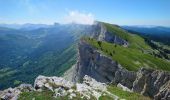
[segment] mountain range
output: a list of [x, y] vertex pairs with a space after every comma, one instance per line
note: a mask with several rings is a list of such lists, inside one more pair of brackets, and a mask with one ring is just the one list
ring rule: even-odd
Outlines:
[[135, 34], [143, 35], [141, 36], [148, 37], [148, 38], [153, 40], [156, 41], [161, 42], [165, 44], [170, 45], [170, 39], [169, 41], [170, 35], [169, 36], [170, 32], [170, 27], [155, 26], [122, 26], [122, 28], [123, 28], [132, 32], [132, 33], [135, 32], [137, 33]]

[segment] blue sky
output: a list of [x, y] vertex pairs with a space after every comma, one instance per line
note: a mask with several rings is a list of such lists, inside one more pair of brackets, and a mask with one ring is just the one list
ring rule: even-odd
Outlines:
[[28, 23], [40, 23], [51, 24], [55, 22], [64, 22], [66, 19], [69, 20], [71, 14], [74, 13], [75, 15], [71, 17], [74, 18], [75, 16], [79, 16], [84, 18], [85, 20], [87, 16], [87, 22], [88, 20], [89, 22], [88, 18], [94, 19], [96, 20], [103, 21], [115, 24], [124, 25], [155, 25], [170, 26], [170, 0], [0, 0], [0, 23], [21, 23], [19, 24]]

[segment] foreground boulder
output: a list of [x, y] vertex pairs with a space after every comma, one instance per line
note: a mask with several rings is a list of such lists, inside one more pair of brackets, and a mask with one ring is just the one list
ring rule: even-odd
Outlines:
[[81, 96], [81, 98], [91, 99], [91, 98], [95, 99], [93, 98], [97, 99], [101, 96], [103, 92], [107, 91], [106, 84], [98, 82], [90, 77], [86, 75], [85, 75], [83, 79], [83, 83], [75, 83], [68, 81], [63, 78], [59, 77], [49, 77], [41, 76], [41, 75], [37, 77], [34, 84], [34, 87], [37, 91], [50, 90], [54, 92], [55, 92], [54, 98], [55, 97], [67, 96], [71, 99], [78, 96]]
[[34, 88], [39, 91], [42, 91], [44, 89], [48, 89], [52, 91], [54, 91], [56, 88], [61, 87], [65, 88], [66, 89], [70, 89], [75, 85], [73, 83], [66, 80], [61, 77], [55, 77], [57, 76], [51, 77], [46, 77], [41, 75], [39, 76], [35, 79], [34, 86]]
[[0, 92], [0, 94], [1, 100], [17, 100], [19, 96], [20, 93], [25, 92], [29, 92], [34, 90], [35, 89], [31, 86], [33, 85], [27, 84], [21, 84], [20, 86], [13, 88], [9, 88], [5, 90]]

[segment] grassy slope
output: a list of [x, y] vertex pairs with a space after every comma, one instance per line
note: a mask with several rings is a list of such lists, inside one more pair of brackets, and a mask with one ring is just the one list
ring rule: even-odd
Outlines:
[[49, 91], [44, 91], [42, 92], [23, 92], [20, 96], [18, 100], [33, 100], [33, 98], [36, 100], [54, 100], [56, 99], [52, 96], [53, 94], [53, 92]]
[[137, 71], [140, 67], [144, 67], [158, 69], [163, 70], [170, 71], [170, 62], [168, 62], [162, 59], [158, 58], [155, 57], [149, 54], [143, 53], [145, 51], [151, 51], [152, 49], [149, 45], [145, 43], [144, 39], [137, 35], [132, 34], [128, 33], [117, 26], [116, 26], [109, 24], [104, 23], [104, 24], [109, 32], [110, 32], [117, 35], [122, 38], [126, 40], [130, 43], [130, 46], [127, 48], [121, 46], [106, 42], [102, 41], [101, 46], [101, 48], [99, 45], [97, 40], [93, 39], [85, 38], [86, 41], [99, 50], [103, 53], [111, 57], [113, 57], [111, 58], [119, 63], [128, 70], [133, 71]]
[[[29, 92], [25, 92], [21, 93], [18, 100], [32, 100], [34, 98], [36, 100], [67, 100], [70, 98], [67, 96], [55, 98], [52, 96], [54, 96], [54, 92], [46, 90], [47, 91], [37, 92], [39, 91]], [[121, 89], [115, 86], [111, 85], [112, 86], [108, 86], [108, 91], [112, 94], [116, 95], [117, 96], [121, 99], [132, 100], [150, 100], [150, 98], [146, 97], [136, 93], [132, 93], [125, 91], [124, 91]], [[105, 95], [103, 94], [100, 98], [99, 96], [99, 100], [113, 100], [113, 98], [109, 95]], [[88, 100], [85, 98], [81, 98], [81, 95], [79, 94], [77, 94], [78, 96], [72, 99], [75, 100]], [[92, 100], [96, 100], [93, 96], [91, 99]]]
[[[21, 93], [18, 100], [35, 100], [33, 99], [37, 100], [88, 100], [88, 99], [84, 97], [85, 98], [81, 98], [81, 95], [76, 93], [77, 96], [72, 98], [73, 99], [70, 99], [68, 95], [61, 97], [56, 97], [58, 98], [53, 97], [55, 93], [51, 91], [46, 90], [41, 92], [36, 91], [32, 92], [25, 92]], [[91, 100], [97, 100], [93, 97], [91, 97]]]
[[94, 39], [86, 39], [86, 41], [99, 50], [103, 51], [101, 52], [103, 53], [111, 57], [112, 57], [112, 59], [120, 63], [122, 66], [131, 71], [135, 71], [139, 69], [137, 68], [143, 67], [147, 67], [151, 68], [160, 69], [168, 71], [170, 71], [170, 63], [164, 60], [159, 58], [155, 58], [154, 56], [147, 54], [145, 54], [138, 50], [137, 49], [127, 48], [117, 45], [111, 43], [103, 42], [102, 43], [101, 47], [99, 46], [98, 41], [97, 41]]
[[[18, 100], [34, 100], [32, 99], [39, 100], [68, 100], [68, 96], [60, 97], [56, 98], [52, 97], [54, 96], [54, 93], [51, 91], [43, 91], [41, 92], [23, 92], [20, 96]], [[73, 99], [75, 100], [83, 100], [79, 97], [75, 98]]]
[[[121, 88], [111, 85], [113, 86], [108, 86], [108, 91], [113, 94], [117, 96], [121, 99], [132, 100], [152, 100], [148, 97], [146, 97], [141, 95], [137, 93], [132, 93], [134, 92], [130, 93], [132, 92], [123, 91]], [[102, 96], [98, 99], [101, 100], [112, 100], [112, 98], [110, 96], [106, 95], [104, 96]]]

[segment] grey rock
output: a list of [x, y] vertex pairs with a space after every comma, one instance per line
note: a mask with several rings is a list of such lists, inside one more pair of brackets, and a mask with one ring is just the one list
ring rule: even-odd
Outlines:
[[69, 81], [76, 83], [76, 79], [77, 75], [76, 77], [77, 73], [76, 75], [77, 71], [76, 68], [76, 64], [74, 65], [64, 73], [63, 78]]
[[49, 90], [53, 91], [57, 88], [61, 87], [67, 89], [71, 89], [74, 85], [75, 84], [71, 82], [64, 79], [65, 78], [53, 76], [54, 77], [48, 77], [40, 75], [35, 79], [34, 86], [34, 88], [37, 90], [41, 91], [45, 89], [49, 89]]
[[167, 72], [156, 70], [141, 68], [137, 73], [137, 77], [133, 84], [133, 86], [132, 90], [136, 92], [140, 93], [147, 96], [153, 97], [161, 91], [161, 87], [165, 85], [170, 79], [170, 73], [168, 72]]
[[55, 91], [55, 97], [62, 97], [67, 95], [68, 94], [64, 88], [60, 87], [58, 88], [57, 88], [53, 91]]
[[155, 100], [170, 100], [170, 80], [167, 82], [162, 86], [161, 87], [159, 91], [154, 97]]
[[75, 97], [79, 95], [80, 97], [81, 95], [83, 99], [85, 96], [85, 98], [90, 100], [91, 98], [91, 96], [93, 96], [97, 99], [101, 96], [103, 92], [107, 91], [106, 84], [98, 82], [92, 78], [86, 75], [85, 75], [83, 79], [83, 83], [75, 83], [68, 81], [61, 77], [55, 77], [57, 76], [49, 77], [48, 77], [40, 75], [40, 76], [37, 77], [35, 81], [34, 88], [35, 86], [36, 91], [49, 90], [53, 91], [55, 93], [54, 96], [54, 97], [58, 98], [57, 97], [69, 96], [68, 97], [73, 99]]
[[3, 91], [2, 90], [0, 94], [1, 100], [17, 100], [20, 93], [25, 92], [29, 92], [34, 90], [35, 89], [31, 86], [33, 85], [27, 84], [21, 84], [20, 86], [13, 88], [9, 88]]

